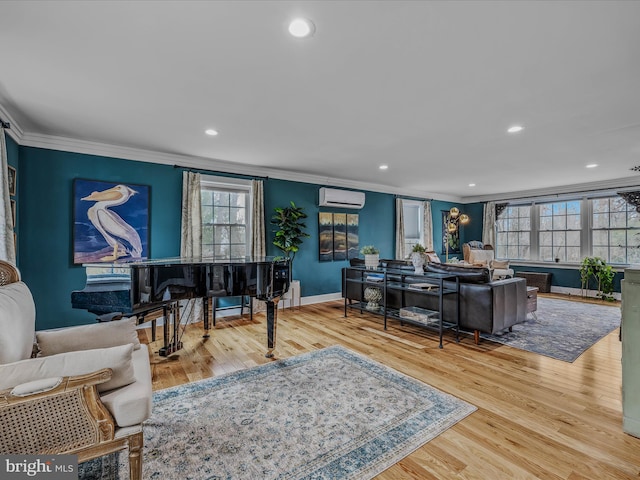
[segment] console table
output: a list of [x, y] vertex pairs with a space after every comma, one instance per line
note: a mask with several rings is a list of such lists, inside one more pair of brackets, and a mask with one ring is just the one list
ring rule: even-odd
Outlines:
[[[400, 321], [401, 326], [405, 323], [439, 331], [439, 348], [443, 348], [442, 339], [444, 330], [450, 329], [456, 331], [456, 343], [459, 339], [460, 299], [459, 293], [460, 289], [459, 278], [455, 274], [435, 273], [416, 274], [405, 270], [381, 269], [372, 270], [359, 267], [343, 268], [344, 316], [347, 316], [348, 309], [355, 309], [361, 312], [365, 311], [382, 316], [384, 320], [384, 327], [386, 331], [388, 319]], [[444, 321], [442, 316], [444, 297], [455, 295], [456, 313], [454, 322]], [[415, 306], [415, 295], [437, 296], [437, 310], [431, 310]], [[388, 301], [391, 295], [399, 299], [399, 304], [391, 305]], [[357, 303], [350, 303], [353, 299]], [[357, 287], [354, 292], [352, 287]]]

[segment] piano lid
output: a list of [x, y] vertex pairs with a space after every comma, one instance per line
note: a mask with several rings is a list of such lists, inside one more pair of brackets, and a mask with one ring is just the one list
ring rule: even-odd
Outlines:
[[131, 260], [124, 259], [113, 262], [95, 263], [89, 263], [83, 264], [83, 267], [106, 269], [111, 268], [118, 269], [123, 268], [168, 265], [176, 266], [183, 265], [199, 265], [204, 264], [209, 265], [213, 264], [226, 265], [260, 264], [275, 263], [287, 263], [289, 259], [279, 256], [272, 256], [254, 257], [250, 256], [229, 258], [231, 257], [202, 256], [197, 257], [176, 257], [156, 259], [138, 260]]

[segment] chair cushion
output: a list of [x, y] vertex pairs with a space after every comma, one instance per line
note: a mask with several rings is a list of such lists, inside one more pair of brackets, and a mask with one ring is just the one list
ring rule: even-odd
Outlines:
[[99, 392], [111, 390], [131, 383], [135, 381], [134, 371], [132, 361], [133, 343], [115, 347], [64, 353], [45, 357], [32, 358], [0, 366], [0, 390], [13, 387], [17, 385], [49, 377], [78, 375], [91, 373], [104, 368], [111, 368], [113, 372], [112, 379], [96, 386]]
[[509, 261], [507, 260], [502, 261], [500, 260], [492, 260], [491, 265], [490, 263], [491, 268], [498, 269], [508, 269], [509, 267]]
[[116, 423], [119, 427], [125, 427], [139, 424], [150, 417], [152, 409], [152, 381], [148, 349], [146, 345], [142, 345], [141, 349], [134, 351], [132, 356], [135, 382], [112, 391], [101, 393], [101, 401], [113, 416]]
[[112, 347], [132, 343], [135, 349], [139, 349], [140, 345], [136, 328], [136, 318], [132, 317], [109, 322], [99, 323], [41, 331], [36, 331], [36, 339], [39, 350], [39, 356], [48, 356], [73, 351]]
[[15, 362], [30, 358], [33, 348], [35, 325], [35, 305], [31, 293], [24, 282], [16, 282], [0, 287], [0, 364]]

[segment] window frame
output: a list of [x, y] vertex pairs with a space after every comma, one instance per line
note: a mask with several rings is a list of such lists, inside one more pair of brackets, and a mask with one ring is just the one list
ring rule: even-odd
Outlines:
[[[244, 224], [236, 224], [228, 223], [219, 225], [244, 225], [245, 231], [245, 257], [250, 255], [251, 241], [251, 227], [252, 223], [251, 212], [251, 208], [253, 197], [252, 182], [249, 180], [236, 178], [207, 175], [202, 175], [200, 188], [201, 192], [201, 212], [206, 206], [203, 204], [204, 198], [202, 194], [205, 191], [239, 193], [246, 194], [245, 209], [245, 220]], [[231, 234], [229, 237], [229, 254], [222, 256], [216, 255], [215, 250], [215, 246], [220, 244], [215, 242], [215, 227], [217, 224], [212, 221], [205, 223], [204, 219], [204, 215], [201, 214], [202, 239], [201, 244], [203, 256], [210, 256], [205, 252], [208, 246], [211, 246], [211, 255], [217, 258], [238, 258], [231, 255], [231, 247], [237, 243], [231, 243]], [[212, 237], [213, 243], [205, 243], [204, 238], [205, 228], [213, 227]]]
[[414, 246], [419, 243], [425, 248], [424, 241], [425, 234], [424, 225], [424, 203], [423, 201], [403, 199], [403, 219], [405, 227], [407, 223], [406, 207], [412, 208], [417, 207], [418, 217], [417, 221], [418, 227], [418, 237], [407, 238], [406, 233], [406, 226], [405, 229], [404, 250], [407, 255], [411, 253]]
[[[580, 261], [559, 260], [561, 265], [574, 266], [579, 266], [583, 258], [593, 255], [593, 200], [604, 199], [610, 199], [618, 197], [617, 192], [607, 191], [607, 192], [560, 196], [535, 199], [528, 199], [514, 200], [507, 202], [507, 207], [531, 206], [530, 215], [530, 259], [502, 257], [514, 262], [531, 263], [537, 263], [546, 265], [555, 264], [555, 255], [549, 260], [543, 260], [540, 251], [540, 234], [544, 231], [540, 229], [540, 210], [542, 205], [560, 203], [579, 202], [580, 208]], [[494, 228], [496, 243], [496, 254], [500, 248], [498, 241], [498, 216]], [[621, 263], [611, 262], [606, 258], [608, 264], [620, 267], [626, 266], [631, 263]], [[640, 226], [631, 228], [627, 227], [627, 240], [631, 229], [640, 234]], [[625, 201], [627, 213], [636, 207]], [[629, 261], [628, 248], [628, 240], [627, 247], [626, 260]], [[568, 231], [576, 231], [574, 228]]]

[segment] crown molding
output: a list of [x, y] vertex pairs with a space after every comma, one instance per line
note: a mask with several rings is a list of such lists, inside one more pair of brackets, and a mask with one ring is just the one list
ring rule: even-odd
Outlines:
[[10, 123], [10, 128], [5, 130], [20, 146], [24, 133], [21, 127], [9, 113], [0, 104], [0, 118], [4, 121]]
[[[21, 136], [19, 144], [25, 146], [122, 159], [175, 166], [241, 175], [252, 177], [266, 177], [291, 181], [383, 193], [427, 199], [437, 196], [429, 192], [389, 187], [372, 183], [347, 180], [326, 176], [315, 175], [258, 166], [230, 162], [209, 158], [179, 155], [76, 139], [33, 133], [26, 133]], [[437, 194], [438, 200], [457, 202], [461, 200], [459, 196]]]
[[463, 203], [472, 203], [494, 201], [518, 200], [549, 197], [550, 198], [573, 194], [582, 194], [591, 193], [599, 191], [613, 190], [623, 188], [636, 187], [640, 187], [640, 177], [636, 176], [616, 179], [585, 183], [567, 185], [542, 189], [535, 189], [522, 191], [462, 198]]

